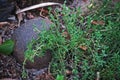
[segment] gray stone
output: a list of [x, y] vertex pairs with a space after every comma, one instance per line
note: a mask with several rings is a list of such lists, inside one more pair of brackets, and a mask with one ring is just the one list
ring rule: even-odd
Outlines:
[[[26, 22], [16, 29], [15, 30], [12, 36], [12, 38], [15, 42], [15, 46], [13, 55], [20, 64], [22, 64], [24, 60], [24, 53], [27, 48], [27, 44], [33, 39], [36, 39], [38, 34], [35, 30], [34, 32], [34, 27], [35, 25], [37, 29], [41, 31], [42, 30], [47, 29], [49, 28], [50, 22], [44, 19], [40, 18], [35, 18], [37, 19], [34, 19], [26, 21]], [[31, 68], [40, 69], [44, 68], [48, 66], [50, 61], [51, 61], [51, 55], [49, 51], [47, 51], [43, 57], [35, 57], [34, 62], [35, 63], [33, 63], [29, 61], [28, 60], [25, 66], [25, 67], [30, 69]], [[44, 22], [44, 26], [43, 24]]]

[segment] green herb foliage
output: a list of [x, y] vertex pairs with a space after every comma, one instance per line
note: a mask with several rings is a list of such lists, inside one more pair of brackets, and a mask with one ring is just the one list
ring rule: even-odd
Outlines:
[[[26, 52], [26, 58], [33, 61], [34, 56], [42, 56], [48, 50], [50, 50], [52, 54], [52, 60], [49, 67], [50, 71], [55, 78], [56, 76], [56, 80], [65, 80], [70, 78], [73, 80], [94, 80], [98, 78], [98, 76], [103, 80], [115, 80], [120, 79], [120, 75], [119, 77], [120, 71], [120, 15], [120, 3], [115, 3], [117, 4], [113, 7], [109, 6], [111, 2], [109, 0], [105, 0], [103, 6], [93, 13], [89, 15], [84, 17], [80, 15], [80, 9], [72, 10], [64, 5], [62, 6], [62, 10], [60, 13], [57, 9], [55, 15], [50, 14], [50, 18], [53, 23], [51, 25], [50, 30], [45, 30], [40, 32], [38, 40], [33, 41], [28, 47], [28, 49]], [[94, 24], [90, 23], [95, 20], [98, 21], [102, 21], [105, 23], [99, 24], [100, 23]], [[66, 72], [67, 70], [72, 72], [69, 76]], [[97, 74], [99, 71], [99, 75]], [[31, 53], [32, 51], [32, 54], [28, 54]], [[65, 28], [62, 27], [64, 26]]]

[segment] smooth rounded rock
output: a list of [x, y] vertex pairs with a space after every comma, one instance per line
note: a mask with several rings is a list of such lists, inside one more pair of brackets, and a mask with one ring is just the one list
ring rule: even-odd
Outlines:
[[[13, 55], [20, 64], [22, 64], [24, 60], [24, 53], [26, 49], [27, 51], [27, 45], [32, 39], [36, 39], [38, 35], [38, 32], [34, 31], [34, 27], [35, 27], [39, 30], [41, 31], [42, 30], [49, 29], [50, 22], [47, 21], [47, 20], [40, 18], [35, 18], [37, 19], [33, 19], [29, 20], [16, 29], [15, 30], [12, 36], [12, 38], [15, 42], [14, 52]], [[51, 54], [48, 50], [43, 57], [35, 57], [34, 59], [34, 63], [33, 63], [29, 61], [28, 60], [25, 66], [25, 67], [30, 69], [32, 68], [36, 69], [40, 69], [44, 68], [48, 66], [50, 61], [51, 61]]]

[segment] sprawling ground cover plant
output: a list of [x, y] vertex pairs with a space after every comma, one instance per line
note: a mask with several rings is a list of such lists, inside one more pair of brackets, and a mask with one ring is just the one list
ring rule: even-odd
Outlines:
[[[119, 77], [120, 71], [120, 22], [120, 12], [119, 7], [120, 9], [120, 3], [116, 3], [114, 6], [109, 3], [112, 3], [108, 0], [104, 0], [106, 1], [103, 1], [103, 6], [94, 11], [90, 14], [86, 16], [81, 16], [80, 13], [80, 9], [76, 9], [72, 10], [64, 5], [62, 7], [62, 11], [56, 10], [55, 16], [51, 14], [50, 13], [50, 18], [53, 23], [51, 25], [50, 30], [45, 30], [40, 32], [38, 40], [34, 40], [33, 42], [28, 45], [28, 49], [25, 54], [26, 58], [33, 61], [33, 57], [36, 56], [42, 56], [48, 49], [52, 54], [52, 60], [49, 67], [49, 70], [56, 79], [57, 80], [64, 80], [68, 79], [75, 80], [89, 80], [100, 79], [105, 80], [109, 79], [111, 80], [120, 79], [120, 75]], [[31, 57], [31, 52], [33, 53]]]

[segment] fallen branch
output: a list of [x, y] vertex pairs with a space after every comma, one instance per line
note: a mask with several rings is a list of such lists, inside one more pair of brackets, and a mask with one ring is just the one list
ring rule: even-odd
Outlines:
[[37, 4], [29, 7], [23, 8], [25, 9], [21, 9], [17, 11], [16, 10], [16, 14], [24, 12], [30, 10], [42, 7], [50, 6], [55, 5], [61, 6], [61, 4], [59, 3], [49, 2], [45, 2], [47, 3], [43, 3]]

